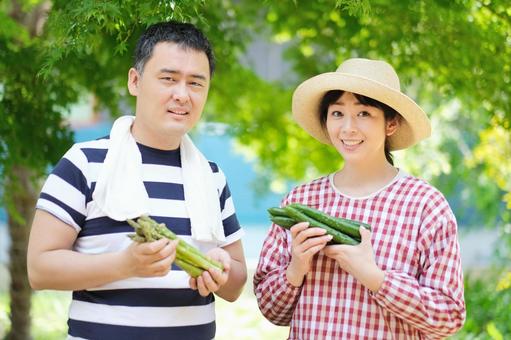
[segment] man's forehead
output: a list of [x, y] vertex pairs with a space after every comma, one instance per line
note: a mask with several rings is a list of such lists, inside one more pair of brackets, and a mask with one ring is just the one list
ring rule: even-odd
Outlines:
[[209, 73], [210, 69], [209, 60], [205, 52], [190, 48], [184, 47], [178, 44], [169, 42], [163, 42], [155, 45], [151, 57], [147, 63], [158, 72], [169, 72], [185, 74], [191, 74], [209, 79]]

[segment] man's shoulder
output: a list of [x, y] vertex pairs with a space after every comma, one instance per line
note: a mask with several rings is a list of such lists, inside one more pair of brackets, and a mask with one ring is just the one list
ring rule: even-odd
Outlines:
[[103, 162], [107, 152], [109, 143], [109, 138], [101, 138], [100, 139], [78, 142], [72, 145], [72, 147], [64, 154], [63, 158], [67, 159], [73, 163], [90, 162]]
[[109, 143], [110, 141], [109, 136], [105, 136], [100, 138], [92, 140], [83, 141], [74, 143], [75, 144], [71, 147], [74, 148], [79, 149], [81, 150], [94, 148], [97, 149], [108, 149]]
[[210, 166], [213, 173], [220, 173], [224, 174], [223, 173], [217, 163], [210, 160], [208, 160], [208, 162]]

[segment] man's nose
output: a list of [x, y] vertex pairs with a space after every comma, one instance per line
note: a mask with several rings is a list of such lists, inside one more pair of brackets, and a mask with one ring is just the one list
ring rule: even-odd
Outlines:
[[185, 82], [179, 82], [172, 87], [172, 95], [175, 100], [181, 103], [183, 103], [187, 102], [189, 98], [188, 89]]

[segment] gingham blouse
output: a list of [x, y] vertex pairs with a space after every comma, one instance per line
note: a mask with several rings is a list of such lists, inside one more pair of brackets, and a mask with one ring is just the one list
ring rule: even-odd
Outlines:
[[333, 176], [323, 177], [293, 189], [283, 201], [282, 205], [296, 202], [308, 205], [332, 215], [365, 222], [372, 226], [371, 239], [377, 264], [385, 273], [384, 281], [377, 292], [373, 293], [361, 284], [352, 276], [340, 268], [335, 261], [321, 254], [314, 257], [311, 271], [307, 274], [301, 287], [294, 287], [287, 281], [285, 272], [291, 258], [291, 233], [273, 224], [263, 245], [254, 280], [254, 289], [260, 309], [264, 316], [274, 324], [290, 326], [289, 339], [425, 339], [445, 337], [456, 332], [463, 324], [465, 317], [465, 307], [463, 295], [463, 279], [455, 218], [444, 196], [437, 190], [425, 182], [400, 171], [394, 180], [385, 187], [367, 197], [353, 198], [340, 193], [333, 185]]

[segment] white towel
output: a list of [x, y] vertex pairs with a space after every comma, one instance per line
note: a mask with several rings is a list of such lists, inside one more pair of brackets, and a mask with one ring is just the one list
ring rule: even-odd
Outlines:
[[180, 151], [182, 167], [182, 172], [185, 202], [191, 222], [191, 226], [192, 238], [201, 241], [212, 241], [213, 239], [219, 242], [225, 242], [225, 237], [221, 214], [219, 198], [219, 193], [216, 187], [212, 170], [209, 163], [205, 157], [196, 147], [188, 135], [184, 135], [181, 142]]
[[142, 161], [140, 152], [136, 143], [130, 131], [134, 118], [133, 116], [122, 116], [115, 121], [110, 132], [110, 138], [108, 151], [104, 162], [98, 177], [93, 195], [93, 199], [101, 210], [109, 217], [118, 221], [124, 221], [127, 219], [132, 219], [149, 213], [148, 195], [142, 180]]
[[[93, 198], [100, 209], [109, 217], [119, 221], [123, 221], [129, 218], [136, 218], [144, 214], [150, 214], [148, 195], [142, 180], [142, 161], [139, 149], [131, 133], [131, 126], [136, 118], [132, 116], [122, 116], [114, 122], [110, 135], [110, 145], [96, 184]], [[181, 142], [180, 150], [185, 203], [191, 222], [192, 237], [198, 241], [215, 242], [221, 243], [225, 241], [218, 193], [209, 163], [204, 156], [195, 146], [188, 135], [184, 135]]]

